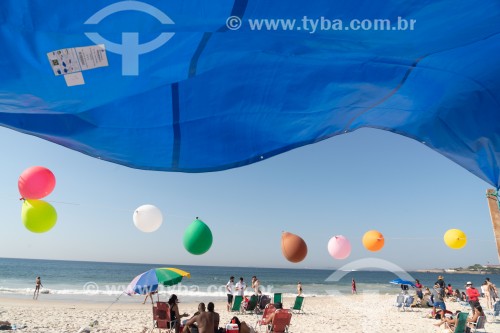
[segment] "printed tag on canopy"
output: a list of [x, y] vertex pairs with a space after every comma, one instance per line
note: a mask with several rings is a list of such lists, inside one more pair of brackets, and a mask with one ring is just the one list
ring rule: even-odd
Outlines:
[[108, 62], [104, 44], [85, 47], [69, 48], [54, 51], [47, 53], [48, 58], [53, 71], [56, 76], [69, 74], [86, 70], [94, 69], [95, 68], [108, 66]]
[[83, 76], [81, 72], [75, 72], [77, 73], [73, 73], [64, 75], [64, 76], [67, 86], [72, 86], [81, 85], [85, 84]]

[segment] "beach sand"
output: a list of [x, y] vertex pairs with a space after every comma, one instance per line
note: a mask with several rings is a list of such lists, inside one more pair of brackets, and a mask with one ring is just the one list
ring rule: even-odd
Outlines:
[[[293, 314], [290, 331], [294, 333], [343, 331], [348, 332], [407, 332], [411, 333], [442, 332], [444, 331], [432, 325], [438, 321], [426, 318], [431, 309], [417, 309], [412, 312], [402, 312], [393, 306], [397, 295], [385, 295], [362, 293], [356, 295], [344, 295], [306, 298], [304, 305], [305, 314]], [[109, 307], [111, 303], [67, 302], [69, 301], [44, 300], [42, 294], [38, 300], [0, 297], [0, 320], [7, 320], [13, 323], [27, 325], [18, 332], [49, 333], [77, 332], [82, 327], [97, 319], [100, 324], [90, 332], [116, 333], [121, 332], [139, 333], [152, 328], [152, 311], [150, 303], [142, 304], [143, 297], [136, 297], [137, 303], [117, 303]], [[253, 326], [259, 316], [252, 315], [229, 313], [224, 302], [219, 301], [214, 304], [221, 317], [221, 327], [234, 315]], [[195, 313], [198, 303], [183, 303], [181, 297], [180, 312]], [[500, 332], [500, 323], [488, 323], [486, 327], [487, 332]], [[447, 302], [448, 309], [453, 310], [462, 309], [458, 303]], [[294, 299], [284, 297], [284, 308], [292, 307]], [[211, 299], [199, 299], [207, 304]], [[261, 332], [266, 330], [262, 327]]]

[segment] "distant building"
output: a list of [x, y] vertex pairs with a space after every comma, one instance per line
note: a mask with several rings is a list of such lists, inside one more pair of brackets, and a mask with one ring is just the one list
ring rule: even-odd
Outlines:
[[496, 265], [488, 264], [483, 266], [486, 268], [493, 268], [500, 269], [500, 265]]

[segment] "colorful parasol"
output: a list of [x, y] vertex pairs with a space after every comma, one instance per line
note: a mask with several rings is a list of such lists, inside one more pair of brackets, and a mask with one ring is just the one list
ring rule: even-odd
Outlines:
[[145, 294], [157, 291], [159, 285], [168, 286], [172, 286], [182, 281], [183, 277], [187, 277], [190, 278], [190, 273], [184, 271], [179, 269], [173, 268], [155, 268], [147, 271], [135, 277], [128, 286], [125, 292], [129, 295], [138, 294]]

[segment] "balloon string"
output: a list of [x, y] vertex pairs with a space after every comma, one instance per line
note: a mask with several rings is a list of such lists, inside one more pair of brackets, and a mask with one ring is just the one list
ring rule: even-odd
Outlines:
[[92, 322], [90, 324], [91, 327], [99, 325], [99, 321], [98, 321], [105, 312], [107, 312], [108, 309], [116, 303], [118, 302], [121, 297], [121, 296], [125, 294], [125, 292], [123, 292], [105, 309], [98, 314], [95, 320], [92, 320]]
[[[88, 206], [94, 208], [102, 208], [108, 210], [112, 209], [113, 210], [123, 212], [132, 213], [137, 211], [137, 209], [125, 209], [117, 207], [113, 207], [108, 205], [104, 206], [97, 205], [83, 204], [75, 202], [70, 202], [51, 200], [43, 200], [49, 203], [54, 203], [73, 206], [84, 206], [82, 207]], [[184, 219], [188, 220], [192, 218], [192, 215], [186, 216], [188, 215], [176, 215], [168, 214], [169, 219], [170, 218], [177, 218]], [[21, 200], [25, 200], [27, 199], [21, 198], [19, 199]]]

